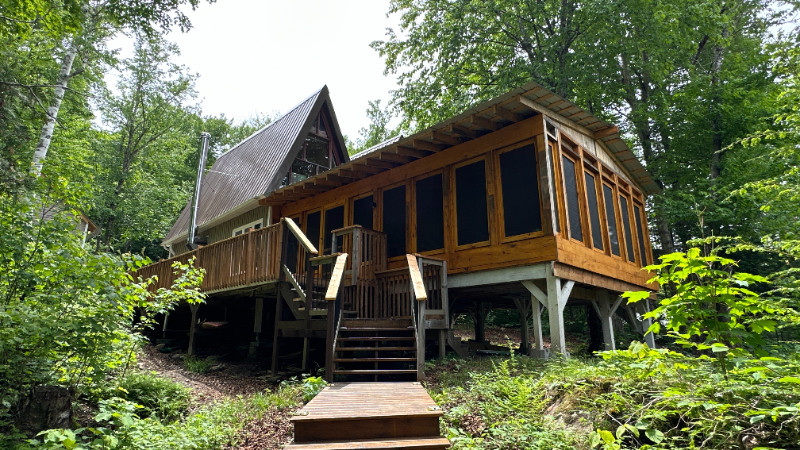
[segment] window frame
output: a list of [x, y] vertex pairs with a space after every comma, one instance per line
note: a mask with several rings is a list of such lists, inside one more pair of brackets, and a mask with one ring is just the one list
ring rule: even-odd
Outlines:
[[[489, 172], [490, 168], [488, 159], [489, 151], [487, 153], [458, 163], [453, 165], [450, 171], [450, 186], [452, 194], [452, 214], [454, 245], [454, 249], [457, 251], [483, 247], [491, 245], [492, 237], [492, 218], [490, 201], [489, 197], [490, 189], [489, 185], [492, 179]], [[465, 244], [458, 244], [458, 210], [457, 203], [458, 194], [456, 182], [456, 169], [476, 163], [483, 160], [484, 166], [484, 174], [486, 202], [487, 232], [488, 235], [486, 240]]]
[[247, 229], [252, 228], [255, 230], [263, 228], [264, 219], [261, 218], [242, 226], [233, 229], [231, 233], [231, 237], [239, 236], [240, 235], [245, 234]]
[[[498, 234], [500, 238], [498, 242], [503, 243], [512, 242], [544, 236], [544, 215], [542, 201], [542, 188], [539, 182], [539, 166], [538, 151], [535, 139], [531, 138], [494, 150], [492, 155], [495, 169], [496, 190], [495, 191], [496, 204], [499, 205], [497, 217]], [[505, 206], [503, 194], [502, 177], [502, 167], [500, 161], [500, 156], [505, 153], [519, 149], [529, 145], [533, 147], [533, 153], [536, 166], [531, 174], [534, 178], [537, 188], [537, 205], [539, 209], [539, 224], [540, 230], [534, 231], [512, 236], [506, 236], [505, 215]], [[489, 192], [487, 189], [487, 215], [491, 210], [489, 203]], [[489, 228], [490, 239], [491, 241], [491, 227]], [[491, 216], [488, 221], [491, 222]]]
[[[410, 196], [411, 200], [409, 223], [414, 225], [410, 229], [408, 235], [413, 244], [413, 247], [407, 247], [418, 253], [426, 255], [432, 255], [445, 253], [447, 246], [447, 240], [446, 211], [448, 207], [445, 200], [447, 189], [447, 178], [445, 172], [445, 168], [440, 169], [425, 173], [413, 178], [410, 182], [411, 188]], [[418, 226], [417, 195], [417, 182], [437, 175], [441, 176], [442, 202], [442, 246], [438, 248], [424, 251], [419, 251], [418, 246]]]

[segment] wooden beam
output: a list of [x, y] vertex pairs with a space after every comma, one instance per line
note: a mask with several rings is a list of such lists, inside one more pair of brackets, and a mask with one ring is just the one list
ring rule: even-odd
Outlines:
[[597, 139], [601, 139], [619, 132], [619, 128], [616, 126], [611, 126], [609, 127], [603, 128], [594, 132], [594, 138]]
[[501, 105], [493, 105], [491, 108], [492, 112], [501, 117], [505, 119], [509, 120], [513, 122], [518, 122], [523, 120], [524, 118], [523, 116], [517, 113], [511, 111], [505, 108]]
[[465, 136], [470, 139], [474, 139], [474, 138], [478, 137], [478, 133], [474, 130], [468, 128], [461, 125], [456, 124], [452, 124], [447, 127], [451, 134]]
[[383, 161], [398, 162], [396, 163], [404, 164], [419, 159], [415, 157], [402, 155], [386, 151], [381, 153], [380, 158]]
[[414, 139], [413, 142], [414, 147], [423, 150], [434, 152], [438, 152], [448, 147], [449, 146], [430, 142], [425, 140], [419, 139]]
[[[533, 110], [542, 114], [552, 120], [561, 124], [562, 125], [575, 128], [582, 133], [588, 136], [593, 136], [594, 134], [592, 131], [576, 122], [568, 117], [565, 117], [555, 112], [551, 111], [545, 107], [523, 96], [519, 96], [519, 102]], [[580, 110], [578, 113], [572, 115], [572, 116], [585, 112]]]
[[485, 130], [494, 131], [498, 130], [502, 126], [482, 116], [472, 115], [469, 120], [475, 126]]
[[431, 154], [433, 152], [421, 150], [410, 147], [404, 146], [398, 146], [395, 150], [397, 154], [414, 157], [415, 158], [422, 158]]
[[433, 140], [436, 141], [443, 142], [450, 145], [456, 145], [461, 143], [461, 140], [454, 136], [449, 135], [437, 130], [433, 130], [431, 133]]
[[326, 175], [326, 178], [331, 181], [335, 182], [339, 184], [345, 184], [350, 182], [354, 180], [356, 177], [352, 176], [344, 176], [340, 174], [339, 174], [330, 173]]
[[383, 169], [392, 169], [400, 164], [384, 160], [373, 158], [368, 158], [368, 165], [376, 167]]

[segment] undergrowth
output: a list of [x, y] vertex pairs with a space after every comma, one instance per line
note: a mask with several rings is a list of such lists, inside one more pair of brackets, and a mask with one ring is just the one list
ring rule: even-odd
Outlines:
[[[244, 426], [269, 414], [302, 405], [303, 399], [313, 397], [309, 390], [314, 390], [319, 383], [312, 382], [305, 384], [296, 381], [282, 384], [275, 392], [266, 392], [229, 399], [203, 407], [182, 419], [174, 420], [161, 420], [157, 414], [150, 414], [143, 405], [118, 397], [113, 397], [99, 401], [99, 411], [94, 418], [98, 426], [74, 429], [60, 429], [48, 430], [39, 434], [38, 438], [24, 443], [18, 443], [17, 448], [78, 449], [214, 449], [237, 444], [236, 437]], [[158, 382], [148, 381], [146, 385], [153, 385]]]

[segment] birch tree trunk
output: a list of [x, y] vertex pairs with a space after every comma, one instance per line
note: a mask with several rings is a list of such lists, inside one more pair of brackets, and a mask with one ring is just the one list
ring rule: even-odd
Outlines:
[[32, 161], [33, 166], [32, 170], [34, 175], [38, 177], [40, 175], [51, 141], [61, 104], [65, 94], [67, 86], [72, 75], [71, 73], [73, 64], [77, 54], [77, 36], [73, 36], [70, 41], [63, 58], [60, 69], [54, 92], [54, 97], [50, 105], [47, 110], [45, 121], [41, 129], [39, 140], [34, 153]]

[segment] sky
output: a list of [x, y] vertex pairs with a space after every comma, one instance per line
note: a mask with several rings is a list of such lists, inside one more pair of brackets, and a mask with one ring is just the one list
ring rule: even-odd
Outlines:
[[373, 40], [385, 39], [385, 30], [395, 18], [387, 19], [389, 0], [282, 0], [217, 0], [214, 4], [203, 3], [194, 11], [187, 13], [194, 27], [187, 33], [172, 32], [167, 38], [180, 46], [181, 54], [177, 61], [200, 75], [196, 85], [204, 115], [224, 115], [237, 121], [259, 114], [283, 114], [325, 85], [329, 88], [331, 98], [342, 132], [352, 140], [357, 139], [359, 129], [368, 125], [365, 112], [370, 100], [382, 99], [385, 105], [390, 97], [389, 91], [397, 86], [393, 76], [384, 76], [384, 62], [377, 52], [368, 46]]

